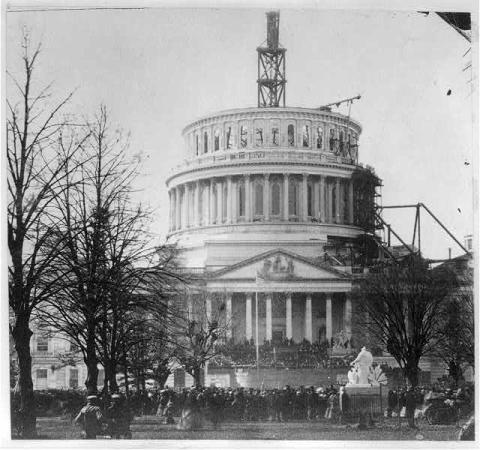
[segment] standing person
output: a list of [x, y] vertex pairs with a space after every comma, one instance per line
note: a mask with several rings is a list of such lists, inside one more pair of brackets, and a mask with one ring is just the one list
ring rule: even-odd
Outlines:
[[85, 435], [85, 439], [96, 439], [97, 434], [101, 434], [102, 430], [102, 424], [106, 422], [104, 417], [99, 406], [96, 404], [98, 399], [96, 395], [89, 395], [87, 398], [87, 404], [81, 409], [79, 413], [74, 420], [75, 423], [79, 423], [83, 427]]
[[416, 405], [416, 397], [413, 386], [412, 388], [411, 386], [406, 393], [405, 396], [405, 401], [406, 415], [408, 422], [408, 426], [411, 428], [416, 428], [414, 420], [414, 417]]
[[342, 423], [345, 423], [349, 417], [350, 403], [350, 398], [347, 392], [346, 391], [344, 386], [343, 385], [340, 389], [340, 401], [339, 399], [340, 407], [341, 419]]
[[392, 413], [397, 407], [398, 398], [396, 390], [394, 390], [390, 389], [388, 393], [387, 402], [387, 417], [392, 417]]
[[110, 431], [113, 439], [120, 439], [121, 437], [131, 439], [130, 424], [133, 418], [131, 412], [126, 403], [122, 398], [120, 394], [113, 394], [111, 397], [112, 403], [107, 412], [108, 418], [110, 422]]

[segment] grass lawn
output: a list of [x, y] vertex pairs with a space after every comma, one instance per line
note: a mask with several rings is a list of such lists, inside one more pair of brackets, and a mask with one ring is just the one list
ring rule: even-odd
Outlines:
[[[196, 431], [187, 431], [177, 430], [175, 425], [163, 425], [160, 419], [154, 416], [143, 416], [135, 419], [131, 427], [133, 439], [162, 439], [235, 440], [265, 439], [270, 440], [435, 440], [440, 441], [456, 439], [458, 427], [454, 425], [430, 425], [422, 420], [417, 422], [418, 430], [410, 430], [405, 421], [399, 430], [397, 419], [386, 419], [382, 422], [377, 422], [375, 426], [367, 430], [361, 431], [352, 426], [331, 424], [323, 421], [315, 422], [303, 422], [295, 421], [283, 423], [271, 422], [230, 422], [221, 424], [217, 430], [208, 422], [203, 429]], [[80, 439], [80, 427], [72, 425], [66, 418], [38, 418], [38, 434], [44, 439]]]

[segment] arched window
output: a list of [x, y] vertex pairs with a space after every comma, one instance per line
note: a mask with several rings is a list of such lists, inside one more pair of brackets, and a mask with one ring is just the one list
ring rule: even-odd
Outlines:
[[263, 215], [263, 185], [261, 182], [257, 181], [254, 186], [254, 214], [257, 216]]
[[271, 134], [272, 144], [274, 146], [278, 146], [280, 141], [279, 128], [277, 127], [273, 127], [272, 130], [272, 136]]
[[293, 147], [295, 144], [295, 132], [294, 125], [290, 124], [287, 129], [288, 139], [288, 146]]
[[297, 180], [293, 179], [293, 177], [290, 177], [289, 184], [289, 216], [299, 216], [300, 195], [299, 188]]
[[226, 130], [226, 149], [231, 149], [233, 145], [232, 128], [230, 125]]
[[339, 144], [339, 149], [341, 154], [343, 155], [344, 151], [344, 132], [342, 131], [340, 131]]
[[208, 151], [208, 133], [206, 132], [204, 132], [204, 153], [207, 153]]
[[243, 182], [239, 182], [238, 187], [238, 203], [237, 201], [238, 209], [237, 211], [238, 217], [244, 217], [245, 215], [245, 186]]
[[316, 142], [316, 147], [317, 149], [321, 149], [323, 144], [323, 130], [321, 127], [317, 127]]
[[303, 147], [309, 147], [310, 145], [310, 130], [308, 125], [304, 125], [302, 129], [302, 143]]
[[276, 182], [273, 182], [271, 188], [271, 212], [272, 216], [279, 216], [281, 213], [281, 188], [280, 183]]
[[220, 148], [220, 132], [217, 128], [215, 131], [214, 138], [214, 151], [218, 151]]
[[241, 126], [240, 137], [240, 144], [241, 148], [243, 148], [247, 147], [248, 141], [248, 130], [246, 126]]
[[256, 128], [255, 132], [256, 134], [256, 142], [255, 144], [258, 148], [259, 147], [263, 146], [263, 128]]
[[310, 183], [308, 183], [307, 188], [307, 215], [311, 217], [314, 215], [313, 210], [314, 212], [313, 201], [313, 185]]
[[196, 141], [196, 156], [200, 155], [199, 154], [199, 136], [197, 135], [195, 135]]

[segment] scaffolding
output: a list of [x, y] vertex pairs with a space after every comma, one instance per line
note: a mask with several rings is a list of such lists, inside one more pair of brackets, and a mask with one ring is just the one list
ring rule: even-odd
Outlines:
[[279, 11], [266, 12], [267, 18], [267, 47], [257, 47], [258, 59], [258, 76], [257, 80], [258, 88], [258, 107], [285, 107], [285, 88], [286, 84], [285, 69], [285, 55], [286, 49], [280, 47], [279, 40]]

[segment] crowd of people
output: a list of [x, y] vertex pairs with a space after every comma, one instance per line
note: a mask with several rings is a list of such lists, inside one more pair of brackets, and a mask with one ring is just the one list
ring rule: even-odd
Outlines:
[[[327, 341], [320, 343], [311, 343], [306, 340], [300, 344], [296, 344], [291, 340], [286, 340], [274, 344], [269, 341], [265, 341], [259, 348], [259, 366], [263, 368], [324, 368], [337, 367], [348, 368], [352, 359], [352, 355], [341, 357], [330, 357], [328, 353], [329, 345]], [[223, 367], [256, 366], [256, 348], [254, 340], [237, 343], [230, 343], [217, 347], [217, 355], [210, 360], [210, 365], [214, 367]]]
[[[215, 429], [224, 421], [246, 422], [257, 421], [318, 421], [323, 420], [339, 423], [362, 420], [357, 411], [353, 411], [352, 399], [342, 386], [338, 388], [333, 386], [315, 388], [314, 386], [294, 388], [288, 385], [282, 388], [272, 389], [206, 387], [185, 388], [178, 390], [167, 388], [157, 391], [133, 393], [128, 402], [119, 394], [112, 395], [109, 408], [102, 410], [98, 405], [105, 404], [105, 400], [89, 397], [87, 403], [75, 420], [84, 426], [87, 438], [92, 438], [92, 433], [98, 433], [102, 426], [108, 430], [112, 437], [128, 436], [130, 432], [129, 426], [134, 415], [158, 415], [164, 424], [177, 424], [178, 429], [191, 430], [202, 428], [206, 420], [210, 421]], [[408, 419], [408, 426], [415, 427], [416, 412], [434, 395], [454, 401], [456, 405], [464, 407], [466, 414], [473, 409], [473, 390], [467, 386], [455, 390], [426, 386], [414, 388], [390, 389], [384, 406], [386, 418], [399, 415]], [[367, 418], [372, 421], [372, 415]]]

